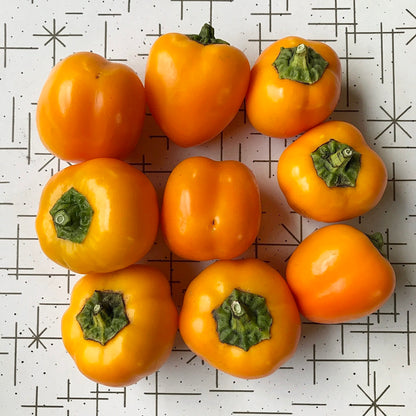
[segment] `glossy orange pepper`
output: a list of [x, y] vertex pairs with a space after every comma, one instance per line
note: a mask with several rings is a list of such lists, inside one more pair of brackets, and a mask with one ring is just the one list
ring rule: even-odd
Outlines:
[[271, 374], [292, 357], [296, 350], [300, 336], [301, 324], [299, 313], [293, 297], [283, 277], [272, 267], [258, 259], [245, 259], [241, 260], [220, 260], [210, 265], [192, 280], [186, 291], [179, 319], [179, 330], [184, 341], [191, 350], [219, 370], [240, 378], [260, 378]]
[[380, 233], [369, 236], [351, 226], [343, 224], [334, 224], [323, 227], [312, 233], [302, 241], [292, 254], [288, 262], [286, 272], [286, 279], [289, 286], [296, 299], [300, 312], [311, 321], [324, 324], [341, 323], [346, 322], [366, 316], [376, 311], [387, 301], [394, 291], [396, 279], [394, 270], [390, 263], [380, 252], [383, 244], [382, 237]]
[[170, 286], [165, 276], [155, 268], [143, 265], [133, 265], [124, 269], [106, 274], [95, 273], [86, 275], [77, 281], [72, 291], [70, 305], [62, 317], [62, 339], [65, 347], [82, 373], [95, 382], [109, 386], [127, 386], [156, 371], [166, 362], [171, 352], [178, 328], [178, 312], [171, 297]]
[[[246, 107], [247, 115], [254, 128], [264, 135], [279, 138], [288, 138], [299, 134], [324, 121], [334, 110], [338, 102], [341, 90], [341, 67], [339, 59], [334, 50], [322, 42], [305, 40], [299, 37], [290, 36], [276, 41], [263, 51], [252, 68], [250, 83], [246, 98]], [[319, 59], [317, 53], [323, 60]]]
[[40, 200], [36, 222], [36, 229], [40, 245], [45, 254], [56, 263], [77, 273], [108, 272], [123, 268], [140, 260], [151, 248], [157, 235], [159, 220], [159, 210], [156, 192], [151, 182], [143, 173], [127, 163], [117, 159], [105, 158], [98, 158], [67, 167], [54, 175], [44, 187]]
[[128, 65], [111, 62], [99, 55], [89, 52], [80, 52], [69, 56], [54, 67], [42, 89], [37, 105], [37, 125], [40, 138], [47, 149], [52, 153], [62, 159], [77, 162], [99, 157], [126, 158], [135, 148], [140, 138], [145, 114], [145, 96], [143, 84], [135, 72]]
[[217, 136], [234, 118], [243, 102], [248, 86], [250, 74], [250, 64], [243, 52], [223, 41], [215, 38], [213, 28], [206, 24], [202, 29], [200, 35], [187, 35], [176, 33], [168, 33], [158, 38], [152, 47], [148, 58], [145, 79], [146, 99], [151, 113], [158, 124], [171, 141], [180, 146], [187, 147], [201, 144]]
[[387, 173], [385, 165], [379, 155], [370, 148], [359, 130], [349, 123], [338, 121], [329, 121], [311, 129], [288, 146], [281, 155], [278, 162], [277, 175], [279, 185], [289, 204], [296, 212], [318, 221], [329, 222], [335, 222], [350, 219], [366, 213], [377, 205], [384, 193], [387, 182]]
[[236, 257], [245, 252], [254, 241], [259, 231], [261, 219], [261, 205], [259, 189], [254, 175], [248, 167], [239, 161], [216, 161], [203, 157], [192, 157], [184, 160], [175, 167], [168, 178], [164, 193], [161, 214], [161, 227], [167, 244], [172, 252], [183, 258], [194, 260], [229, 259]]

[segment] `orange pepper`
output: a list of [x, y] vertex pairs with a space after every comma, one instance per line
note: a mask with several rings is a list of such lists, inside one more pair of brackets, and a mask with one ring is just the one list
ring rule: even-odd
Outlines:
[[178, 328], [178, 312], [171, 297], [170, 286], [166, 278], [158, 269], [143, 265], [133, 265], [124, 269], [104, 274], [96, 273], [88, 274], [79, 279], [72, 290], [70, 306], [63, 315], [61, 324], [62, 338], [65, 347], [82, 373], [93, 381], [110, 386], [125, 386], [135, 383], [140, 379], [157, 371], [167, 360], [171, 352]]
[[295, 353], [300, 336], [301, 324], [299, 313], [294, 299], [283, 277], [272, 267], [258, 259], [245, 259], [241, 260], [220, 260], [210, 265], [191, 281], [186, 291], [179, 319], [179, 330], [184, 341], [191, 350], [219, 370], [240, 378], [260, 378], [269, 375], [275, 371]]
[[277, 41], [264, 50], [258, 58], [251, 71], [250, 83], [246, 98], [246, 107], [247, 115], [254, 128], [264, 135], [279, 138], [288, 138], [301, 133], [322, 122], [333, 112], [339, 99], [341, 88], [341, 66], [337, 54], [327, 45], [321, 42], [308, 40], [298, 37], [290, 36]]
[[261, 216], [261, 205], [259, 189], [255, 177], [249, 168], [241, 162], [229, 160], [225, 161], [216, 161], [203, 157], [192, 157], [182, 161], [172, 170], [165, 187], [161, 212], [161, 227], [167, 244], [172, 252], [183, 258], [194, 260], [229, 259], [236, 257], [245, 252], [254, 241], [259, 231]]
[[396, 279], [394, 270], [390, 263], [381, 253], [383, 243], [381, 234], [377, 233], [372, 236], [368, 236], [351, 226], [343, 224], [334, 224], [323, 227], [312, 233], [302, 241], [292, 254], [288, 262], [286, 272], [286, 280], [297, 302], [300, 312], [311, 321], [324, 324], [341, 323], [364, 317], [376, 311], [387, 301], [394, 291]]
[[127, 163], [117, 159], [105, 158], [98, 158], [67, 167], [54, 175], [44, 187], [40, 200], [36, 222], [36, 229], [40, 245], [45, 254], [56, 263], [77, 273], [108, 272], [123, 268], [140, 260], [152, 247], [156, 237], [159, 223], [159, 210], [156, 192], [151, 182], [143, 173]]
[[55, 155], [64, 160], [77, 162], [99, 157], [126, 158], [135, 148], [140, 138], [145, 114], [145, 96], [143, 84], [134, 71], [125, 64], [110, 62], [101, 56], [90, 52], [80, 52], [69, 56], [54, 67], [42, 89], [37, 105], [37, 125], [40, 138], [47, 149]]
[[297, 212], [307, 217], [324, 222], [335, 222], [350, 219], [363, 214], [375, 207], [382, 197], [387, 183], [387, 173], [385, 165], [379, 155], [370, 148], [359, 130], [349, 123], [341, 121], [329, 121], [311, 129], [292, 143], [284, 150], [279, 159], [277, 171], [278, 183], [290, 206]]
[[214, 29], [206, 23], [198, 35], [187, 35], [176, 33], [168, 33], [158, 38], [152, 47], [148, 58], [145, 79], [146, 100], [153, 117], [170, 140], [179, 146], [188, 147], [201, 144], [217, 136], [234, 118], [243, 102], [248, 86], [250, 74], [250, 65], [244, 53], [220, 39], [214, 38]]

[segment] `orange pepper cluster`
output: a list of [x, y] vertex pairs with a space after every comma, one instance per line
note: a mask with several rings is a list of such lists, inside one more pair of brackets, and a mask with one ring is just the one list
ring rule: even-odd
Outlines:
[[[291, 36], [274, 42], [259, 56], [252, 69], [243, 51], [214, 36], [214, 29], [206, 23], [198, 35], [165, 34], [155, 42], [148, 57], [144, 86], [134, 71], [125, 64], [111, 62], [92, 52], [74, 53], [54, 67], [41, 92], [37, 107], [37, 125], [40, 139], [51, 153], [74, 164], [55, 174], [44, 187], [35, 224], [41, 248], [56, 263], [84, 276], [73, 287], [70, 306], [62, 318], [62, 340], [83, 375], [108, 386], [126, 386], [159, 369], [170, 355], [178, 329], [188, 347], [218, 369], [240, 378], [260, 378], [271, 374], [294, 355], [301, 335], [301, 317], [322, 324], [340, 323], [366, 316], [381, 307], [395, 290], [395, 272], [382, 253], [382, 236], [378, 233], [371, 236], [340, 222], [362, 215], [376, 206], [382, 197], [388, 180], [383, 160], [369, 147], [359, 129], [344, 121], [326, 121], [336, 107], [341, 93], [341, 65], [336, 53], [324, 43]], [[260, 190], [253, 172], [243, 163], [231, 160], [217, 161], [198, 156], [185, 159], [170, 172], [160, 208], [154, 188], [148, 177], [125, 161], [140, 140], [146, 104], [156, 122], [170, 140], [182, 147], [195, 146], [215, 138], [234, 118], [244, 101], [248, 119], [258, 132], [276, 139], [299, 136], [282, 152], [277, 169], [278, 184], [291, 208], [305, 217], [328, 223], [304, 239], [292, 253], [284, 276], [258, 258], [240, 259], [258, 236], [262, 215]], [[155, 267], [138, 264], [154, 245], [159, 228], [171, 253], [185, 259], [198, 261], [215, 260], [189, 283], [179, 313], [174, 304], [167, 278]]]

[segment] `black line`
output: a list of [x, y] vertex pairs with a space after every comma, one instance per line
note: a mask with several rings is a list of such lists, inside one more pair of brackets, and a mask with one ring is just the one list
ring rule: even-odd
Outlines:
[[406, 323], [407, 335], [407, 363], [409, 367], [411, 365], [410, 352], [410, 333], [416, 331], [410, 331], [410, 313], [408, 309], [406, 317], [407, 319]]
[[[391, 41], [392, 53], [391, 51], [392, 59], [392, 85], [393, 105], [393, 119], [396, 120], [396, 85], [395, 64], [395, 55], [394, 30], [392, 30], [391, 33]], [[393, 139], [395, 143], [396, 141], [396, 136], [397, 132], [396, 123], [394, 123], [394, 135]]]
[[16, 280], [18, 280], [19, 276], [19, 263], [20, 257], [19, 259], [20, 249], [20, 224], [17, 224], [16, 239], [16, 264], [15, 262], [16, 270]]
[[107, 58], [107, 45], [108, 39], [107, 41], [108, 33], [108, 24], [106, 20], [104, 23], [104, 57]]
[[11, 142], [14, 143], [15, 137], [15, 98], [13, 95], [12, 100], [12, 125], [11, 138]]
[[335, 26], [335, 37], [338, 37], [338, 24], [339, 26], [338, 17], [338, 5], [337, 0], [334, 0], [334, 8]]
[[383, 149], [416, 149], [416, 146], [382, 146]]
[[381, 83], [384, 84], [384, 47], [383, 28], [383, 24], [384, 23], [380, 22], [380, 61], [381, 79]]
[[7, 58], [6, 59], [7, 49], [7, 27], [5, 22], [4, 24], [4, 28], [3, 32], [4, 38], [3, 44], [4, 54], [3, 67], [6, 68]]
[[354, 38], [354, 42], [356, 45], [357, 39], [357, 30], [356, 32], [357, 27], [357, 23], [356, 8], [356, 0], [353, 0], [353, 20]]
[[232, 414], [239, 415], [291, 415], [294, 413], [290, 412], [283, 412], [275, 411], [277, 412], [258, 411], [233, 411]]
[[195, 396], [200, 395], [203, 393], [197, 392], [163, 392], [157, 391], [155, 392], [144, 392], [145, 395], [165, 396]]
[[20, 295], [23, 293], [21, 292], [0, 292], [0, 295]]
[[[310, 9], [314, 10], [325, 11], [333, 11], [335, 10], [334, 7], [313, 7]], [[338, 7], [337, 10], [350, 10], [350, 8], [348, 7]]]
[[209, 392], [229, 393], [254, 393], [254, 390], [248, 389], [210, 389]]
[[17, 356], [18, 350], [17, 352], [18, 347], [17, 343], [18, 337], [18, 324], [19, 323], [15, 322], [14, 345], [14, 375], [13, 382], [15, 387], [17, 384]]
[[348, 30], [346, 27], [345, 32], [345, 42], [346, 54], [345, 52], [346, 60], [345, 58], [346, 66], [345, 74], [346, 80], [346, 107], [349, 107], [350, 102], [350, 98], [349, 83], [350, 83], [349, 78], [349, 53]]
[[313, 344], [313, 385], [317, 384], [316, 383], [316, 344]]
[[158, 392], [159, 388], [158, 383], [158, 371], [156, 371], [155, 374], [155, 416], [158, 416]]

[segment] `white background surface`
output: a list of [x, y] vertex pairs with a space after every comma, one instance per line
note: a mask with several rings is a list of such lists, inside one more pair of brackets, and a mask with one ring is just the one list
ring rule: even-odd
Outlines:
[[[209, 1], [171, 0], [89, 1], [1, 0], [0, 35], [0, 331], [0, 401], [3, 415], [193, 415], [197, 414], [240, 415], [413, 415], [416, 407], [416, 282], [415, 271], [416, 193], [415, 94], [414, 67], [416, 63], [416, 7], [413, 0], [386, 1], [338, 0], [295, 1], [259, 0]], [[36, 102], [41, 88], [53, 65], [74, 51], [90, 50], [133, 67], [143, 81], [147, 54], [157, 36], [168, 32], [197, 33], [204, 22], [212, 22], [217, 35], [244, 51], [252, 64], [263, 49], [277, 39], [291, 34], [328, 42], [340, 56], [343, 70], [343, 91], [337, 109], [332, 118], [351, 122], [361, 129], [371, 147], [381, 155], [388, 169], [389, 182], [382, 202], [370, 213], [348, 222], [365, 232], [381, 231], [387, 243], [387, 254], [397, 273], [397, 288], [394, 296], [376, 315], [343, 325], [323, 326], [304, 322], [301, 341], [294, 357], [273, 375], [261, 380], [247, 381], [234, 378], [217, 371], [192, 354], [178, 337], [170, 359], [159, 372], [126, 389], [109, 388], [95, 384], [81, 375], [64, 349], [60, 337], [60, 317], [68, 304], [70, 291], [78, 276], [53, 264], [40, 250], [33, 226], [41, 189], [50, 176], [68, 164], [51, 156], [39, 141], [35, 124]], [[147, 113], [141, 144], [129, 161], [147, 174], [161, 195], [170, 170], [181, 160], [192, 155], [241, 160], [253, 170], [261, 187], [263, 208], [262, 226], [257, 242], [243, 256], [260, 258], [284, 273], [287, 258], [299, 242], [321, 224], [305, 219], [290, 211], [277, 185], [275, 172], [280, 153], [290, 141], [271, 139], [256, 133], [247, 121], [243, 108], [223, 133], [208, 144], [185, 150], [170, 143]], [[187, 284], [206, 264], [183, 261], [171, 255], [160, 238], [144, 261], [158, 267], [170, 278], [178, 308]]]

